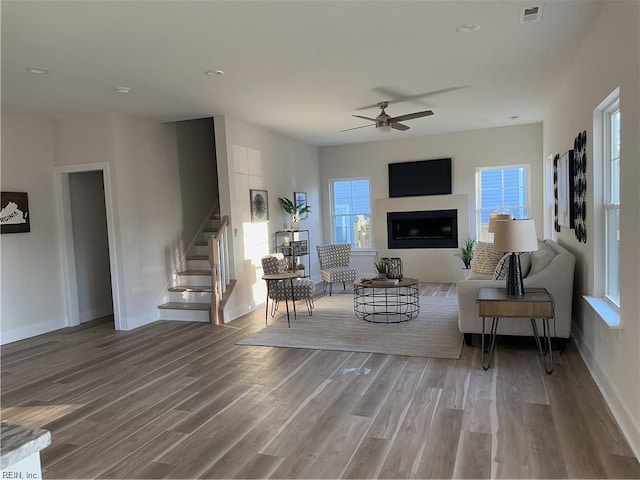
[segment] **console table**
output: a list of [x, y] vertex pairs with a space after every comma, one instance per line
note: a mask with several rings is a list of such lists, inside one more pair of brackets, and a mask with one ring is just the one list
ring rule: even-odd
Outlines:
[[354, 312], [357, 318], [373, 323], [398, 323], [408, 321], [417, 317], [420, 311], [419, 298], [419, 283], [417, 279], [406, 277], [393, 284], [358, 281], [353, 283], [354, 293]]
[[[500, 318], [530, 318], [532, 329], [538, 350], [541, 356], [546, 373], [551, 374], [554, 368], [549, 325], [549, 320], [554, 317], [554, 303], [552, 297], [545, 288], [528, 288], [523, 296], [506, 295], [504, 288], [494, 288], [484, 287], [479, 289], [477, 302], [479, 306], [479, 315], [482, 319], [482, 365], [484, 370], [489, 369], [494, 356], [498, 323]], [[485, 321], [486, 317], [492, 318], [488, 351], [489, 361], [485, 364]], [[539, 333], [536, 320], [542, 318], [543, 336], [547, 342], [547, 349], [544, 348]]]

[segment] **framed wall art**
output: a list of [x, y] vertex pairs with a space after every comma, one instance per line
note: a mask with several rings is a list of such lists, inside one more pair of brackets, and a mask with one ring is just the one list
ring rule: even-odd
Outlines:
[[[294, 202], [296, 206], [303, 206], [303, 207], [307, 205], [307, 193], [305, 192], [294, 192]], [[308, 218], [308, 214], [309, 213], [305, 212], [299, 215], [300, 220], [306, 219]]]
[[0, 233], [23, 233], [30, 232], [30, 219], [28, 201], [28, 197], [26, 192], [0, 192]]
[[250, 192], [251, 221], [256, 222], [269, 221], [268, 195], [267, 190], [257, 190], [251, 189]]
[[573, 181], [573, 150], [569, 150], [561, 155], [558, 160], [557, 175], [558, 221], [558, 225], [574, 228], [574, 221], [575, 221], [572, 201], [574, 188]]

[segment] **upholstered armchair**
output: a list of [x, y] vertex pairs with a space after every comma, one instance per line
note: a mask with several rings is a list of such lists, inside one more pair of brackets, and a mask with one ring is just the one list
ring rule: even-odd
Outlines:
[[323, 283], [323, 291], [326, 291], [327, 284], [329, 288], [330, 297], [332, 293], [332, 283], [337, 282], [343, 282], [343, 288], [346, 288], [346, 281], [352, 282], [356, 280], [358, 276], [358, 270], [349, 266], [351, 247], [349, 244], [328, 244], [330, 245], [316, 246], [317, 249]]
[[[284, 281], [268, 280], [269, 297], [272, 301], [271, 316], [274, 316], [277, 311], [280, 300], [291, 300], [291, 286], [289, 280]], [[304, 300], [310, 316], [311, 314], [314, 307], [313, 298], [313, 291], [314, 287], [312, 279], [300, 278], [293, 279], [293, 289], [294, 301], [300, 300]], [[284, 256], [281, 252], [262, 257], [261, 261], [264, 274], [275, 274], [285, 272]]]

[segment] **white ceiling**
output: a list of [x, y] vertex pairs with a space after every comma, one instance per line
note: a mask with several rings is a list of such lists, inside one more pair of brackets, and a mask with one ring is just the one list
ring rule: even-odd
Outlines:
[[[546, 108], [602, 4], [590, 1], [545, 1], [541, 22], [520, 25], [520, 9], [542, 1], [281, 1], [49, 1], [2, 1], [2, 111], [20, 111], [56, 116], [79, 113], [117, 112], [166, 121], [225, 115], [247, 121], [315, 145], [341, 144], [542, 121]], [[410, 131], [382, 133], [371, 127], [342, 133], [338, 131], [368, 123], [352, 117], [353, 113], [375, 118], [378, 108], [358, 109], [385, 100], [453, 88], [462, 88], [390, 105], [386, 112], [393, 116], [431, 108], [436, 115], [406, 122]], [[476, 23], [481, 27], [476, 33], [457, 33], [456, 25]], [[28, 66], [49, 69], [49, 75], [34, 75], [25, 70]], [[224, 70], [222, 77], [205, 77], [204, 70]], [[118, 95], [113, 90], [123, 85], [133, 90], [129, 95]]]

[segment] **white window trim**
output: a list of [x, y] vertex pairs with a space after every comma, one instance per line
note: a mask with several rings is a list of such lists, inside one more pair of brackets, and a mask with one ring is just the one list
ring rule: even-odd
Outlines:
[[[336, 243], [335, 233], [336, 227], [335, 223], [336, 215], [334, 204], [334, 183], [338, 181], [349, 181], [368, 180], [368, 193], [370, 214], [369, 212], [371, 232], [374, 231], [373, 206], [372, 204], [371, 187], [372, 182], [370, 177], [362, 176], [356, 177], [344, 177], [334, 178], [329, 180], [330, 208], [330, 217], [331, 239], [331, 243]], [[366, 253], [376, 251], [373, 235], [371, 236], [371, 246], [364, 248], [352, 246], [352, 253], [361, 252]]]
[[[602, 183], [594, 182], [594, 230], [599, 233], [594, 238], [593, 278], [594, 294], [582, 296], [588, 305], [607, 326], [614, 329], [622, 327], [620, 308], [606, 295], [607, 285], [607, 268], [605, 199], [609, 199], [610, 187], [610, 175], [609, 154], [610, 142], [608, 130], [609, 124], [607, 116], [616, 105], [619, 109], [620, 99], [620, 91], [618, 87], [600, 103], [593, 113], [593, 160], [594, 178], [602, 177]], [[619, 209], [619, 204], [613, 208]]]

